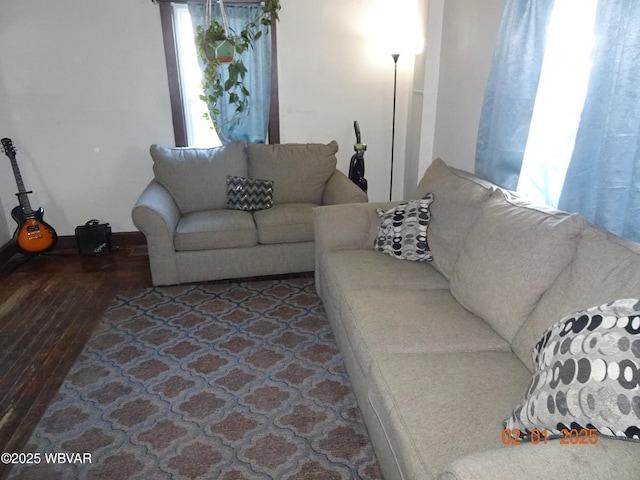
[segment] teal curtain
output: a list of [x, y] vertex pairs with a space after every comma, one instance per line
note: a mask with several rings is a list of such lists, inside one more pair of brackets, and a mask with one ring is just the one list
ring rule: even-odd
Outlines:
[[507, 0], [503, 13], [482, 109], [477, 142], [475, 171], [477, 175], [509, 189], [516, 189], [526, 146], [544, 56], [546, 32], [554, 5], [554, 0]]
[[561, 209], [579, 213], [598, 226], [624, 237], [640, 242], [640, 0], [600, 0], [596, 15], [596, 41], [589, 87], [573, 154], [568, 169], [559, 203]]
[[[246, 87], [250, 93], [248, 110], [238, 115], [235, 111], [235, 107], [221, 102], [218, 106], [219, 114], [215, 114], [210, 109], [210, 114], [215, 120], [217, 133], [222, 143], [226, 144], [241, 141], [257, 143], [265, 143], [268, 135], [271, 80], [271, 38], [270, 33], [263, 33], [262, 37], [255, 43], [254, 48], [244, 52], [242, 58], [247, 70], [244, 82]], [[225, 4], [225, 11], [229, 21], [229, 28], [237, 34], [262, 11], [261, 4], [243, 5], [230, 5]], [[199, 26], [205, 26], [205, 3], [188, 3], [194, 31]], [[220, 21], [221, 15], [217, 2], [214, 6], [213, 17]], [[226, 66], [222, 64], [220, 68], [223, 84], [228, 75]]]

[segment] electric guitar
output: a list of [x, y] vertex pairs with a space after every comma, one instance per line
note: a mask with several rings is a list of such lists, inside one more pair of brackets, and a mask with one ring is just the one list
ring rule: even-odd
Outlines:
[[14, 234], [14, 238], [18, 251], [27, 254], [37, 254], [46, 252], [53, 248], [56, 244], [58, 238], [56, 232], [50, 225], [43, 221], [43, 208], [34, 211], [31, 207], [28, 196], [32, 191], [26, 191], [17, 163], [15, 152], [12, 142], [9, 138], [3, 138], [1, 141], [5, 153], [10, 159], [19, 193], [16, 194], [20, 204], [12, 209], [11, 216], [17, 222], [18, 226]]

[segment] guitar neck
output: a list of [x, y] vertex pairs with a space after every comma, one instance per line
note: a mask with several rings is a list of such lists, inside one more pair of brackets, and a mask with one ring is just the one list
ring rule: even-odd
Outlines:
[[3, 139], [2, 142], [5, 149], [5, 154], [9, 157], [18, 189], [18, 193], [16, 194], [18, 197], [19, 203], [26, 217], [32, 217], [34, 214], [28, 197], [28, 193], [26, 189], [18, 166], [17, 161], [13, 147], [9, 139]]

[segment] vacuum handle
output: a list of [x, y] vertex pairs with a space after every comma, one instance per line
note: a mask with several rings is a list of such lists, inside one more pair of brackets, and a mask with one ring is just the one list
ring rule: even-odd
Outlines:
[[361, 143], [361, 135], [359, 126], [358, 121], [354, 121], [354, 127], [356, 138], [356, 143], [359, 144]]

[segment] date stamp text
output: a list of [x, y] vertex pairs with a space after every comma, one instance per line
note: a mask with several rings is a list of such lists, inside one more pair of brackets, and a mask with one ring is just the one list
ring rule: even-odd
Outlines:
[[542, 430], [534, 429], [528, 434], [528, 439], [526, 434], [517, 429], [504, 429], [502, 433], [502, 440], [503, 444], [519, 445], [525, 442], [529, 441], [534, 444], [546, 444], [551, 439], [560, 438], [560, 445], [594, 445], [598, 443], [598, 431], [595, 429], [564, 429], [560, 430], [560, 435], [556, 434], [545, 429]]

